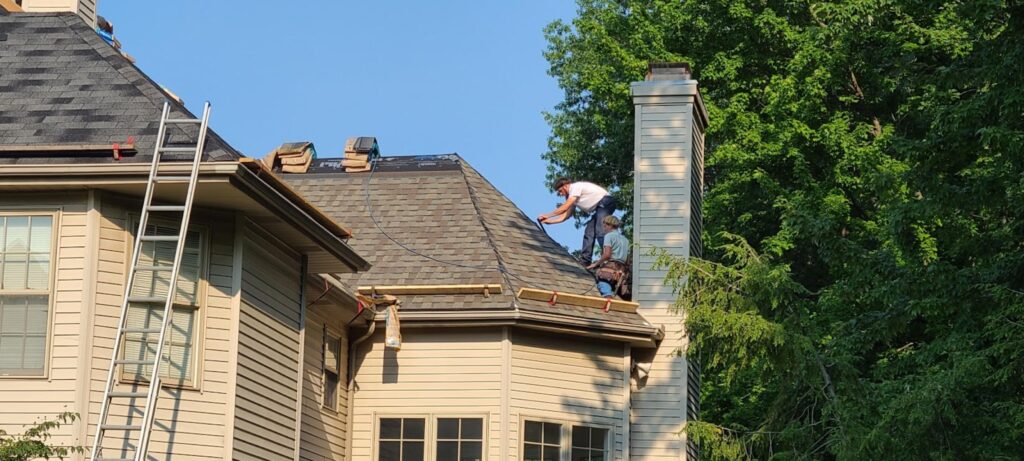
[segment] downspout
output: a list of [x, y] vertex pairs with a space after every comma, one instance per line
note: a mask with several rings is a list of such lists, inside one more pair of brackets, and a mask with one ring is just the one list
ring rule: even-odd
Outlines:
[[[375, 333], [376, 322], [372, 316], [368, 321], [369, 325], [368, 331], [362, 336], [351, 343], [349, 347], [349, 363], [348, 372], [349, 376], [348, 385], [348, 394], [347, 398], [348, 406], [348, 411], [346, 425], [346, 459], [351, 459], [353, 444], [352, 430], [354, 421], [355, 406], [354, 401], [355, 392], [356, 362], [356, 353], [360, 344], [370, 338]], [[376, 309], [367, 309], [372, 312]]]

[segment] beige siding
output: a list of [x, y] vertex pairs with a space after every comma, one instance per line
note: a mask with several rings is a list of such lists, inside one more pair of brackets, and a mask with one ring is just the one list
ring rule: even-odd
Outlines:
[[24, 0], [22, 3], [23, 10], [27, 12], [55, 12], [64, 11], [77, 12], [85, 21], [91, 25], [95, 25], [96, 19], [96, 0]]
[[[83, 310], [82, 281], [85, 277], [85, 266], [87, 258], [87, 193], [70, 193], [49, 195], [39, 194], [26, 195], [4, 194], [0, 199], [0, 214], [7, 211], [30, 212], [47, 212], [60, 211], [55, 219], [57, 240], [53, 271], [48, 346], [48, 378], [24, 378], [0, 377], [0, 428], [10, 433], [19, 433], [23, 426], [65, 411], [75, 411], [78, 368], [80, 324]], [[80, 444], [81, 440], [76, 436], [74, 427], [69, 425], [55, 431], [54, 443], [63, 444]]]
[[300, 257], [253, 230], [247, 230], [243, 247], [243, 262], [238, 340], [238, 366], [236, 388], [236, 400], [233, 442], [235, 458], [254, 459], [293, 459], [295, 450], [297, 381], [299, 371]]
[[413, 416], [428, 418], [451, 416], [478, 416], [483, 418], [488, 441], [485, 448], [485, 458], [493, 460], [500, 459], [501, 421], [502, 332], [498, 329], [477, 330], [473, 329], [406, 329], [403, 333], [402, 350], [396, 353], [383, 347], [383, 335], [380, 331], [360, 346], [358, 352], [356, 391], [352, 408], [355, 413], [352, 432], [353, 450], [351, 459], [366, 460], [373, 459], [374, 417], [384, 415]]
[[623, 413], [628, 411], [624, 390], [624, 349], [621, 343], [586, 341], [552, 335], [541, 335], [517, 330], [512, 332], [510, 395], [510, 412], [509, 459], [520, 459], [522, 421], [526, 419], [559, 422], [567, 425], [578, 424], [609, 428], [614, 436], [611, 447], [614, 460], [624, 460], [625, 434]]
[[[701, 231], [701, 222], [692, 218], [700, 210], [701, 178], [703, 166], [703, 159], [693, 160], [693, 150], [703, 151], [703, 138], [694, 140], [695, 126], [695, 86], [678, 82], [644, 82], [661, 88], [654, 90], [634, 85], [635, 119], [635, 166], [634, 241], [642, 249], [635, 253], [634, 284], [634, 300], [640, 303], [639, 312], [653, 324], [664, 326], [666, 335], [658, 350], [637, 353], [653, 360], [652, 370], [644, 385], [633, 391], [631, 401], [630, 458], [646, 460], [679, 460], [685, 457], [686, 439], [678, 435], [687, 419], [687, 361], [672, 352], [686, 347], [687, 340], [682, 323], [684, 318], [670, 311], [675, 298], [670, 286], [664, 284], [665, 270], [651, 270], [653, 258], [647, 254], [646, 248], [655, 247], [681, 257], [690, 257], [692, 249], [699, 248], [699, 241], [692, 238]], [[697, 409], [694, 400], [692, 413]]]
[[[194, 227], [208, 229], [208, 250], [205, 254], [205, 295], [201, 303], [196, 347], [197, 379], [194, 388], [164, 388], [159, 399], [150, 449], [150, 459], [200, 459], [222, 459], [225, 440], [225, 420], [228, 373], [228, 349], [232, 337], [231, 326], [233, 231], [230, 216], [208, 215], [198, 210], [193, 213]], [[129, 217], [140, 205], [130, 202], [125, 204], [112, 197], [105, 197], [101, 205], [95, 313], [93, 321], [93, 351], [90, 374], [89, 437], [94, 435], [117, 324], [130, 252]], [[140, 420], [138, 409], [130, 409], [121, 398], [111, 409], [109, 424], [123, 424]], [[123, 433], [109, 432], [105, 439], [105, 456], [112, 457], [124, 447]], [[118, 381], [117, 390], [145, 389], [126, 382]]]
[[[348, 334], [344, 322], [352, 317], [354, 313], [346, 314], [343, 319], [336, 316], [340, 310], [334, 306], [318, 304], [308, 308], [306, 326], [304, 359], [302, 425], [300, 455], [303, 460], [345, 460], [344, 454], [347, 442], [346, 418], [349, 410], [348, 401], [347, 373], [348, 361]], [[329, 409], [322, 406], [324, 391], [323, 370], [324, 332], [325, 326], [330, 337], [341, 338], [341, 362], [339, 372], [340, 383], [337, 409]], [[307, 289], [307, 299], [315, 299], [319, 294]]]

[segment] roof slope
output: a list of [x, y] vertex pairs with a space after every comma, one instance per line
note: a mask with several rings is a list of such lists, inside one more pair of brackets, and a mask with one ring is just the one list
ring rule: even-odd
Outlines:
[[[542, 302], [513, 299], [519, 288], [530, 287], [572, 293], [597, 295], [592, 276], [511, 201], [456, 154], [432, 156], [386, 157], [378, 159], [373, 173], [343, 173], [338, 159], [318, 159], [306, 174], [282, 175], [291, 185], [334, 219], [352, 226], [355, 236], [349, 243], [373, 265], [369, 271], [355, 274], [339, 274], [339, 278], [353, 286], [384, 285], [474, 284], [502, 284], [503, 294], [486, 298], [481, 295], [437, 295], [403, 296], [403, 309], [533, 309], [581, 318], [647, 325], [640, 315], [563, 306], [552, 307]], [[372, 212], [377, 225], [367, 211], [367, 192]]]
[[[194, 117], [183, 106], [175, 102], [152, 80], [105, 42], [75, 13], [26, 13], [6, 14], [0, 10], [0, 32], [7, 35], [0, 45], [0, 142], [6, 145], [101, 144], [124, 143], [128, 136], [134, 136], [137, 154], [123, 158], [121, 162], [148, 162], [153, 151], [163, 102], [170, 99], [173, 113], [180, 117]], [[27, 163], [114, 163], [109, 151], [102, 155], [74, 154], [0, 153], [0, 164]], [[243, 156], [210, 130], [205, 151], [206, 160], [235, 160]], [[186, 125], [184, 129], [176, 126], [169, 133], [170, 142], [193, 143], [199, 126]]]

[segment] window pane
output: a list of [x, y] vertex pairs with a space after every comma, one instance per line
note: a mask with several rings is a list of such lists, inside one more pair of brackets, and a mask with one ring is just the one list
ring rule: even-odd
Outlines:
[[[161, 376], [175, 382], [188, 382], [192, 380], [192, 369], [194, 349], [194, 333], [197, 310], [189, 308], [173, 308], [172, 313], [172, 322], [165, 341], [161, 366]], [[155, 353], [156, 344], [159, 339], [159, 333], [145, 334], [134, 333], [126, 335], [124, 354], [125, 359], [152, 361]], [[133, 304], [128, 308], [127, 328], [160, 328], [162, 323], [163, 306], [154, 304]], [[128, 379], [148, 379], [152, 371], [151, 365], [124, 365], [123, 370]]]
[[458, 461], [458, 442], [450, 441], [442, 441], [437, 443], [437, 461]]
[[571, 461], [589, 461], [589, 450], [577, 448], [573, 448], [571, 452]]
[[424, 439], [424, 419], [403, 419], [403, 439], [417, 439], [421, 440]]
[[467, 418], [461, 420], [461, 439], [482, 440], [482, 424], [483, 420], [479, 418]]
[[395, 418], [382, 418], [380, 421], [380, 439], [401, 439], [401, 419]]
[[29, 217], [25, 216], [12, 216], [6, 218], [6, 243], [3, 249], [4, 253], [25, 253], [28, 251], [29, 221]]
[[537, 445], [526, 444], [524, 448], [524, 461], [541, 461], [541, 446]]
[[31, 218], [31, 230], [29, 251], [35, 253], [44, 253], [49, 254], [51, 245], [52, 235], [52, 216], [35, 216]]
[[36, 290], [47, 290], [49, 286], [50, 253], [36, 254], [29, 255], [29, 260], [27, 270], [27, 279], [26, 288]]
[[[424, 442], [403, 442], [402, 451], [402, 461], [423, 461], [424, 457]], [[417, 420], [421, 422], [423, 420]]]
[[537, 422], [530, 421], [526, 421], [525, 424], [524, 436], [524, 440], [528, 442], [542, 442], [542, 424]]
[[26, 288], [27, 280], [27, 273], [28, 255], [24, 253], [5, 253], [4, 260], [2, 281], [0, 281], [0, 288], [11, 290], [22, 290]]
[[459, 461], [480, 461], [482, 458], [482, 442], [461, 442], [461, 450]]
[[[199, 231], [188, 231], [186, 238], [186, 247], [183, 255], [176, 286], [176, 303], [190, 305], [198, 305], [198, 292], [201, 264], [200, 250], [201, 246], [201, 237]], [[169, 285], [170, 272], [166, 271], [140, 271], [135, 277], [132, 293], [137, 296], [166, 296]], [[139, 259], [139, 265], [168, 266], [173, 265], [173, 260], [176, 249], [176, 242], [143, 242]], [[148, 225], [146, 235], [153, 235], [172, 236], [177, 235], [177, 229], [168, 226], [158, 225]]]
[[379, 445], [379, 461], [400, 461], [400, 442], [382, 441]]
[[45, 335], [47, 331], [48, 317], [48, 296], [28, 296], [23, 298], [26, 304], [26, 317], [25, 332], [31, 334]]
[[561, 425], [552, 423], [544, 423], [544, 437], [543, 442], [546, 444], [560, 444]]
[[544, 446], [543, 451], [543, 461], [559, 461], [559, 448], [557, 447]]
[[44, 367], [45, 353], [46, 337], [42, 335], [36, 335], [34, 336], [29, 336], [25, 338], [24, 353], [24, 358], [22, 368], [26, 370], [31, 370], [35, 373], [30, 374], [41, 374]]
[[590, 432], [589, 428], [585, 427], [577, 426], [572, 427], [572, 447], [590, 447]]
[[437, 439], [453, 440], [458, 438], [459, 426], [459, 420], [456, 418], [439, 418], [438, 420]]
[[0, 297], [0, 334], [7, 335], [20, 335], [24, 333], [27, 315], [24, 297], [11, 296], [7, 297]]
[[24, 354], [24, 338], [20, 336], [0, 336], [0, 372], [20, 370], [22, 367], [22, 358]]
[[602, 450], [606, 448], [607, 444], [608, 429], [591, 428], [591, 443], [589, 447]]

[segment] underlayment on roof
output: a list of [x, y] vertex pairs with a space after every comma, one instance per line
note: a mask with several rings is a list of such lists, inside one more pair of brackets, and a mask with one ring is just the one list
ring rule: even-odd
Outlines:
[[[125, 143], [128, 136], [134, 136], [136, 154], [127, 156], [119, 162], [148, 162], [153, 150], [163, 103], [168, 97], [158, 85], [104, 41], [77, 14], [70, 13], [24, 13], [0, 15], [0, 31], [7, 36], [0, 44], [0, 142], [6, 145], [97, 144]], [[79, 163], [115, 163], [111, 152], [68, 154], [0, 153], [0, 164]], [[243, 156], [211, 130], [207, 139], [206, 160], [234, 160]], [[187, 125], [170, 130], [171, 142], [194, 142], [198, 126]], [[172, 113], [177, 117], [195, 117], [181, 105], [172, 101]]]
[[[593, 278], [557, 243], [511, 201], [456, 154], [426, 156], [381, 157], [372, 173], [344, 173], [338, 159], [317, 159], [306, 174], [283, 174], [286, 181], [332, 218], [351, 227], [355, 236], [349, 243], [374, 266], [368, 271], [355, 274], [337, 274], [349, 286], [387, 285], [481, 284], [500, 283], [503, 287], [503, 295], [428, 295], [402, 296], [402, 310], [515, 309], [514, 295], [521, 286], [597, 296]], [[518, 309], [551, 312], [582, 319], [638, 325], [648, 325], [640, 315], [618, 312], [605, 313], [598, 309], [558, 305], [553, 307], [543, 302], [518, 299]], [[413, 253], [391, 241], [374, 224], [367, 211], [366, 196], [368, 191], [373, 215], [387, 235], [415, 251], [442, 261], [437, 261]]]

